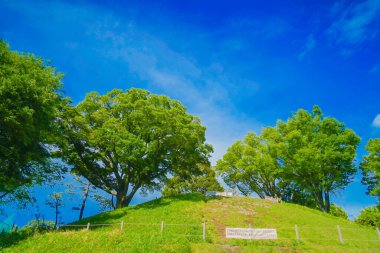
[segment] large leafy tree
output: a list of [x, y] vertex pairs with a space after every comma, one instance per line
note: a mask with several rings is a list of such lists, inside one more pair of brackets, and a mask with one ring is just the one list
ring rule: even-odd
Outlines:
[[312, 113], [301, 109], [285, 122], [279, 121], [274, 129], [278, 134], [277, 139], [282, 145], [278, 160], [284, 166], [284, 178], [292, 182], [297, 186], [311, 195], [319, 209], [325, 212], [330, 212], [330, 194], [343, 188], [351, 182], [352, 178], [356, 171], [356, 166], [353, 164], [356, 152], [360, 139], [351, 129], [347, 129], [344, 124], [334, 118], [328, 117], [324, 117], [322, 111], [318, 106], [314, 106]]
[[276, 161], [275, 151], [271, 150], [263, 138], [253, 133], [248, 133], [244, 140], [235, 142], [231, 147], [229, 147], [225, 155], [217, 163], [216, 168], [221, 175], [226, 184], [231, 187], [235, 187], [246, 196], [253, 192], [257, 194], [260, 198], [264, 198], [265, 196], [278, 197], [282, 197], [283, 185], [281, 178], [282, 167]]
[[212, 147], [205, 143], [205, 127], [201, 125], [199, 119], [187, 113], [185, 107], [177, 101], [165, 96], [152, 94], [145, 90], [139, 89], [130, 89], [125, 92], [118, 90], [114, 90], [104, 95], [93, 92], [88, 94], [83, 102], [75, 107], [67, 107], [66, 112], [62, 117], [61, 123], [67, 142], [61, 145], [61, 151], [65, 161], [73, 166], [73, 171], [87, 178], [94, 186], [116, 196], [116, 208], [128, 206], [133, 197], [138, 190], [158, 190], [169, 174], [184, 177], [199, 173], [198, 164], [208, 164], [208, 160]]
[[172, 196], [185, 193], [194, 193], [196, 192], [204, 194], [208, 191], [223, 191], [223, 188], [217, 180], [215, 172], [211, 166], [207, 165], [199, 165], [201, 173], [197, 175], [193, 175], [190, 177], [184, 178], [177, 175], [169, 179], [165, 183], [165, 187], [162, 192], [162, 196]]
[[304, 110], [299, 110], [285, 122], [279, 121], [275, 127], [264, 128], [262, 133], [259, 137], [252, 133], [248, 134], [244, 141], [239, 141], [232, 145], [222, 159], [218, 161], [217, 168], [228, 185], [235, 186], [244, 194], [255, 192], [262, 198], [266, 196], [279, 197], [284, 200], [318, 208], [326, 212], [330, 212], [330, 194], [345, 187], [351, 180], [357, 169], [353, 163], [357, 147], [360, 139], [356, 134], [334, 118], [324, 117], [319, 107], [315, 106], [312, 113]]
[[380, 139], [370, 139], [366, 147], [367, 152], [368, 150], [368, 155], [364, 156], [363, 160], [361, 163], [360, 167], [363, 173], [363, 177], [362, 182], [368, 185], [368, 192], [370, 195], [377, 196], [380, 202]]
[[55, 120], [64, 101], [60, 95], [60, 91], [62, 87], [61, 79], [62, 75], [53, 68], [46, 65], [42, 58], [37, 58], [31, 54], [21, 54], [15, 51], [11, 51], [6, 43], [0, 40], [0, 201], [4, 201], [4, 199], [21, 187], [36, 183], [41, 182], [56, 169], [48, 160], [50, 156], [49, 150], [49, 145], [55, 142], [56, 131]]

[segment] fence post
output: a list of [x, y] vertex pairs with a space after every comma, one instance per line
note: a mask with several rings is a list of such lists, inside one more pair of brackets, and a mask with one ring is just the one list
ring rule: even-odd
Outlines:
[[296, 224], [295, 226], [296, 240], [299, 241], [300, 241], [299, 230], [298, 232], [298, 227]]
[[161, 224], [161, 233], [163, 236], [164, 228], [164, 221], [162, 221]]
[[205, 242], [206, 238], [206, 223], [204, 220], [203, 225], [203, 239]]
[[339, 225], [337, 225], [337, 229], [338, 231], [339, 237], [341, 244], [344, 244], [343, 236], [341, 230], [341, 229]]
[[124, 223], [124, 221], [121, 221], [121, 228], [120, 226], [121, 230], [122, 231], [123, 231]]
[[378, 236], [379, 241], [380, 239], [380, 232], [379, 228], [376, 228], [376, 229]]
[[90, 221], [87, 225], [87, 228], [85, 229], [89, 230], [90, 228]]

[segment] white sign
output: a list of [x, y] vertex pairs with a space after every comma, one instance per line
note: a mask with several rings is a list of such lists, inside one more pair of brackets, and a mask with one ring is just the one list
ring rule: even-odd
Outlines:
[[233, 193], [231, 192], [221, 192], [211, 191], [207, 191], [206, 194], [207, 197], [214, 197], [218, 196], [225, 197], [233, 197]]
[[263, 229], [243, 228], [226, 228], [226, 238], [248, 239], [258, 239], [256, 240], [263, 239], [277, 239], [277, 233], [276, 229]]

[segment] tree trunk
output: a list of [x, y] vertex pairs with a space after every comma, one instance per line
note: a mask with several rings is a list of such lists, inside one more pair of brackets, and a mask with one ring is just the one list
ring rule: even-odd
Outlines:
[[87, 198], [89, 193], [91, 183], [90, 185], [90, 182], [87, 182], [86, 186], [86, 190], [84, 195], [81, 207], [79, 216], [79, 220], [81, 220], [83, 215], [84, 210], [86, 203]]
[[116, 199], [116, 209], [124, 207], [127, 207], [130, 203], [133, 197], [137, 191], [140, 187], [138, 185], [134, 187], [131, 192], [127, 195], [127, 193], [123, 191], [119, 192], [117, 192]]
[[316, 198], [317, 204], [320, 210], [324, 212], [326, 212], [326, 207], [324, 202], [323, 193], [324, 192], [317, 190], [314, 194]]
[[327, 190], [325, 193], [324, 191], [325, 204], [325, 208], [327, 213], [330, 213], [330, 202], [329, 193]]
[[55, 223], [54, 228], [58, 227], [57, 226], [58, 218], [58, 205], [56, 202], [55, 207]]
[[124, 205], [126, 197], [126, 193], [120, 192], [122, 193], [118, 192], [117, 191], [116, 200], [116, 209], [124, 207], [126, 205]]

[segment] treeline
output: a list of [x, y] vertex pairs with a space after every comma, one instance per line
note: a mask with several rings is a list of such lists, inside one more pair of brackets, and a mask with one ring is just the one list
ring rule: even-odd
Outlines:
[[[32, 54], [22, 54], [10, 50], [6, 42], [0, 41], [0, 200], [3, 204], [15, 201], [26, 203], [30, 200], [28, 187], [60, 180], [67, 171], [86, 179], [82, 187], [89, 195], [90, 185], [109, 194], [108, 204], [114, 208], [127, 207], [136, 193], [161, 190], [165, 196], [189, 192], [202, 192], [222, 189], [216, 178], [216, 173], [221, 176], [227, 185], [237, 189], [244, 195], [255, 193], [262, 198], [269, 196], [319, 209], [325, 212], [331, 212], [330, 195], [348, 186], [357, 170], [355, 157], [360, 138], [337, 119], [324, 116], [320, 108], [315, 106], [312, 112], [299, 110], [286, 121], [280, 121], [273, 127], [265, 127], [261, 134], [248, 133], [245, 139], [234, 143], [217, 163], [215, 170], [210, 165], [209, 159], [213, 150], [211, 145], [206, 143], [205, 128], [198, 117], [189, 114], [181, 103], [166, 96], [153, 94], [145, 90], [132, 88], [126, 91], [113, 90], [104, 95], [91, 91], [78, 105], [73, 105], [70, 98], [64, 96], [62, 81], [63, 75]], [[367, 144], [368, 155], [363, 158], [360, 167], [363, 172], [363, 183], [368, 184], [368, 194], [380, 197], [380, 139], [373, 139]]]

